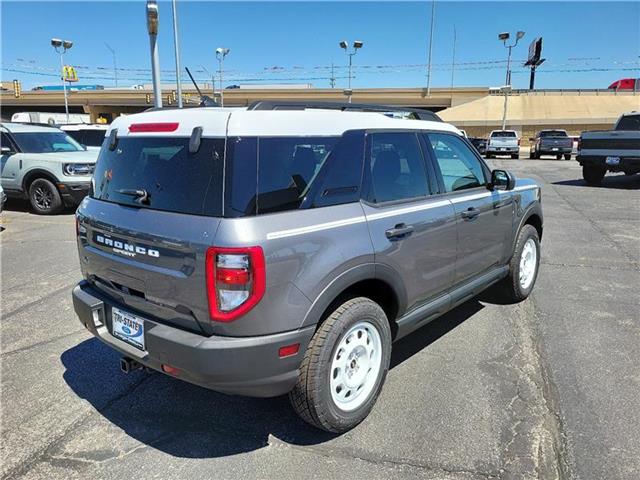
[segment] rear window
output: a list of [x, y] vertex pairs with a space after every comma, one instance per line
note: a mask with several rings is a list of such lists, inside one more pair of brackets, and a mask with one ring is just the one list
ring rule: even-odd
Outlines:
[[491, 137], [494, 138], [516, 138], [516, 133], [513, 131], [495, 131], [491, 133]]
[[541, 131], [540, 133], [540, 137], [567, 137], [567, 135], [566, 131], [562, 130], [551, 130], [547, 131]]
[[621, 118], [616, 126], [616, 130], [636, 131], [640, 130], [640, 115], [629, 115], [621, 117]]
[[135, 207], [197, 215], [222, 216], [222, 198], [224, 139], [202, 139], [198, 152], [193, 154], [189, 153], [189, 138], [172, 137], [160, 138], [124, 138], [119, 139], [117, 146], [113, 151], [107, 148], [102, 149], [98, 158], [94, 175], [92, 196], [96, 199]]

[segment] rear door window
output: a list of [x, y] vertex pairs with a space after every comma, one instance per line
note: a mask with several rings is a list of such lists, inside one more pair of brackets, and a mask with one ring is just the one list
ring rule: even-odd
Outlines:
[[129, 206], [189, 214], [215, 216], [222, 215], [222, 192], [224, 139], [202, 139], [199, 151], [193, 154], [189, 153], [189, 138], [169, 137], [128, 138], [124, 137], [119, 139], [116, 149], [103, 148], [99, 156], [94, 174], [93, 197], [97, 199]]
[[495, 131], [491, 133], [491, 137], [494, 138], [516, 138], [516, 133], [513, 131]]
[[393, 132], [389, 133], [373, 133], [369, 135], [368, 147], [370, 187], [368, 196], [369, 200], [375, 203], [379, 203], [423, 197], [429, 193], [424, 159], [417, 136], [412, 132]]

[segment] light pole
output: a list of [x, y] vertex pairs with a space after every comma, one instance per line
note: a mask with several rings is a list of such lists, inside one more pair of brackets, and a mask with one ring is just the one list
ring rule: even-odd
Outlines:
[[175, 60], [176, 68], [177, 97], [178, 108], [183, 108], [183, 101], [182, 96], [181, 81], [180, 77], [181, 73], [179, 51], [178, 28], [177, 13], [176, 0], [172, 0], [174, 39]]
[[510, 32], [505, 32], [498, 34], [498, 39], [503, 42], [504, 47], [508, 49], [508, 58], [507, 67], [506, 80], [505, 85], [511, 85], [511, 71], [510, 66], [512, 49], [518, 44], [519, 40], [523, 38], [526, 32], [523, 31], [517, 31], [515, 42], [511, 45], [507, 45], [507, 41], [510, 37]]
[[156, 0], [147, 0], [146, 9], [147, 26], [150, 42], [152, 70], [152, 76], [154, 95], [154, 108], [162, 108], [162, 95], [160, 81], [160, 75], [157, 40], [159, 17], [158, 5]]
[[205, 73], [211, 77], [212, 85], [212, 91], [213, 99], [215, 96], [215, 81], [214, 74], [210, 73], [207, 68], [203, 65], [201, 65], [201, 67]]
[[220, 47], [216, 49], [216, 57], [219, 63], [219, 77], [220, 99], [220, 103], [221, 107], [224, 107], [223, 90], [224, 90], [223, 83], [223, 61], [226, 56], [231, 50], [227, 48]]
[[359, 49], [363, 47], [363, 41], [354, 41], [351, 53], [348, 49], [348, 41], [342, 41], [338, 44], [345, 52], [349, 58], [348, 69], [348, 102], [351, 103], [352, 99], [352, 91], [351, 87], [352, 73], [352, 59]]
[[61, 77], [63, 86], [65, 106], [66, 118], [66, 122], [69, 123], [69, 115], [68, 100], [66, 82], [64, 69], [64, 65], [63, 56], [66, 51], [72, 48], [73, 42], [67, 40], [63, 40], [55, 38], [51, 39], [51, 44], [60, 57]]
[[116, 60], [116, 55], [114, 50], [110, 45], [105, 42], [105, 45], [112, 54], [113, 64], [114, 74], [115, 86], [117, 89], [118, 85], [117, 67]]
[[503, 32], [498, 35], [498, 39], [503, 42], [504, 47], [508, 49], [508, 60], [507, 65], [506, 80], [505, 84], [501, 89], [505, 96], [504, 102], [502, 126], [503, 131], [506, 127], [506, 121], [508, 101], [508, 97], [512, 90], [511, 79], [511, 70], [510, 66], [512, 49], [518, 44], [519, 40], [523, 38], [526, 33], [523, 31], [517, 31], [515, 41], [512, 45], [507, 45], [507, 41], [510, 37], [510, 32]]
[[431, 92], [431, 68], [432, 58], [433, 36], [434, 29], [435, 11], [435, 0], [432, 0], [431, 19], [430, 35], [429, 44], [428, 60], [427, 77], [427, 96], [430, 96]]

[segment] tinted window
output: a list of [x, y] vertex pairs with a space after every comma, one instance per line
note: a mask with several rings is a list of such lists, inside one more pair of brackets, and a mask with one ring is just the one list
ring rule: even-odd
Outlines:
[[419, 197], [427, 195], [427, 180], [424, 162], [417, 137], [414, 133], [400, 132], [396, 133], [375, 133], [370, 135], [369, 148], [371, 188], [369, 196], [370, 200], [377, 203]]
[[[170, 137], [166, 138], [150, 138], [120, 138], [114, 151], [104, 148], [100, 152], [94, 175], [94, 197], [101, 200], [137, 207], [191, 214], [221, 216], [224, 139], [203, 139], [199, 151], [193, 155], [188, 152], [189, 138]], [[135, 192], [146, 193], [146, 199]]]
[[494, 138], [516, 138], [516, 133], [513, 131], [495, 131], [491, 133], [491, 137]]
[[541, 131], [539, 136], [542, 137], [567, 137], [567, 135], [566, 131], [562, 130], [551, 130], [547, 131]]
[[444, 182], [446, 192], [453, 192], [482, 186], [486, 184], [484, 173], [481, 163], [472, 151], [462, 139], [455, 135], [434, 133], [428, 133], [426, 137], [433, 150], [434, 156], [438, 165]]
[[621, 118], [616, 126], [616, 130], [627, 130], [636, 131], [640, 130], [640, 115], [628, 115]]
[[259, 213], [266, 213], [299, 208], [310, 186], [321, 166], [333, 148], [338, 143], [339, 137], [273, 137], [273, 138], [258, 138], [258, 182], [257, 209]]
[[25, 153], [49, 153], [56, 152], [79, 151], [84, 150], [82, 146], [74, 139], [62, 131], [54, 131], [50, 132], [17, 132], [13, 134], [16, 141], [20, 147], [21, 151]]

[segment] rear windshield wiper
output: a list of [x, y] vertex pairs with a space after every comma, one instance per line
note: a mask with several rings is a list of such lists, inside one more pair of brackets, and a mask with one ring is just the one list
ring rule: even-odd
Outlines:
[[121, 194], [135, 197], [135, 199], [141, 203], [147, 204], [149, 203], [150, 195], [146, 190], [142, 189], [120, 189], [116, 191]]

